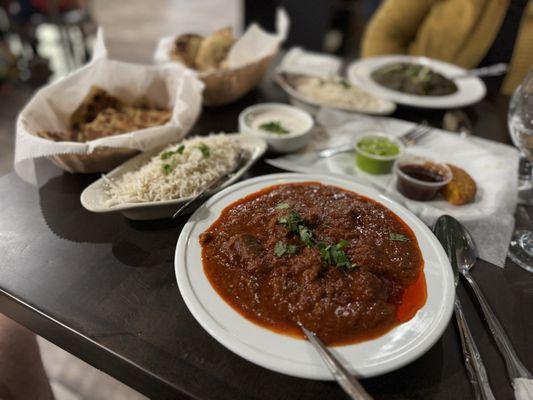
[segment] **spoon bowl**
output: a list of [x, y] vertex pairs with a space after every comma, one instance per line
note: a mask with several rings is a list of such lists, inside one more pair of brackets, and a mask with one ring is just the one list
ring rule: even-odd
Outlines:
[[436, 222], [433, 229], [435, 234], [443, 246], [450, 259], [454, 274], [455, 284], [457, 286], [459, 276], [459, 272], [468, 271], [474, 266], [478, 256], [477, 248], [473, 239], [470, 234], [459, 221], [448, 215], [442, 215]]
[[457, 265], [459, 272], [470, 271], [474, 266], [478, 257], [478, 252], [477, 247], [469, 231], [457, 220], [449, 215], [445, 215], [438, 219], [443, 221], [448, 231], [453, 235], [455, 243], [455, 249]]

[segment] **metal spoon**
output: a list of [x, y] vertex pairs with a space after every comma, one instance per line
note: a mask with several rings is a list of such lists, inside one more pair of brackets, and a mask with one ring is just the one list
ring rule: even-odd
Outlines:
[[[495, 398], [490, 387], [485, 367], [468, 325], [459, 299], [456, 294], [454, 306], [456, 318], [461, 340], [464, 361], [475, 399], [494, 400]], [[442, 245], [448, 256], [453, 270], [455, 285], [457, 287], [459, 276], [458, 267], [464, 260], [464, 250], [467, 246], [467, 242], [461, 234], [457, 226], [457, 221], [450, 216], [444, 215], [437, 220], [433, 228], [433, 232]]]
[[334, 354], [330, 352], [326, 345], [318, 338], [314, 332], [306, 328], [298, 321], [297, 323], [326, 365], [329, 368], [335, 379], [352, 400], [372, 400], [372, 398], [361, 385], [349, 372], [335, 356]]
[[458, 79], [470, 77], [474, 76], [478, 77], [482, 77], [497, 76], [504, 74], [508, 68], [508, 64], [504, 63], [498, 63], [489, 66], [468, 70], [464, 73], [448, 76], [449, 79]]
[[[458, 221], [448, 215], [449, 223], [455, 225], [454, 230], [461, 236], [461, 240], [465, 245], [461, 248], [458, 264], [459, 271], [471, 286], [479, 302], [487, 324], [500, 352], [503, 356], [512, 385], [516, 390], [517, 384], [516, 380], [520, 378], [520, 384], [527, 384], [533, 388], [533, 377], [518, 357], [514, 348], [508, 336], [486, 299], [477, 283], [470, 274], [470, 271], [474, 266], [478, 256], [476, 245], [467, 229]], [[523, 381], [529, 379], [529, 383]]]

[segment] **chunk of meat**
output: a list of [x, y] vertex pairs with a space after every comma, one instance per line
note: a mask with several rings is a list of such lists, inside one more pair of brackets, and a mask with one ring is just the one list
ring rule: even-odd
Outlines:
[[265, 251], [263, 245], [255, 236], [245, 233], [234, 235], [229, 241], [228, 245], [232, 258], [239, 262], [242, 268], [251, 271], [261, 268], [263, 264], [263, 258]]
[[208, 244], [214, 238], [214, 234], [208, 231], [207, 231], [200, 234], [199, 239], [200, 244], [203, 245]]

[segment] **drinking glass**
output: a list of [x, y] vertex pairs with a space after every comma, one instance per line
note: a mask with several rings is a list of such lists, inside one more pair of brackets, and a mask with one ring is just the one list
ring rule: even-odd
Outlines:
[[[519, 190], [524, 192], [526, 191], [530, 192], [532, 187], [531, 174], [531, 164], [533, 161], [533, 70], [530, 70], [528, 74], [524, 80], [514, 93], [510, 101], [508, 116], [508, 123], [511, 136], [514, 145], [520, 149], [522, 156], [520, 168], [520, 181]], [[521, 229], [515, 231], [510, 244], [509, 253], [509, 257], [517, 264], [530, 272], [533, 272], [533, 231], [529, 230]]]

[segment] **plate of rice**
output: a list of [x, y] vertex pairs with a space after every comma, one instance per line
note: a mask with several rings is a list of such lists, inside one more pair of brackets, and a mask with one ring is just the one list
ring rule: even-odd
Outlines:
[[210, 193], [223, 189], [238, 180], [247, 169], [265, 153], [267, 145], [263, 139], [252, 135], [221, 133], [189, 138], [178, 143], [143, 153], [127, 161], [90, 185], [81, 193], [81, 204], [89, 211], [99, 213], [109, 213], [120, 212], [128, 218], [138, 220], [169, 218], [184, 203], [200, 192], [211, 183], [223, 175], [231, 173], [230, 177]]
[[368, 92], [339, 75], [323, 76], [315, 76], [278, 72], [274, 75], [274, 79], [280, 86], [290, 97], [291, 103], [312, 113], [316, 113], [320, 107], [325, 107], [337, 109], [344, 111], [355, 112], [377, 115], [388, 115], [392, 113], [396, 110], [396, 104], [390, 100], [386, 100]]

